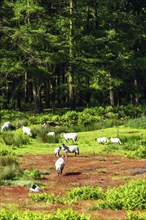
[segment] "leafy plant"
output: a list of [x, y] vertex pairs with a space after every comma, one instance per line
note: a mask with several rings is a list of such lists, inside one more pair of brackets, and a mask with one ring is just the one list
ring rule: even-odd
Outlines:
[[46, 193], [32, 194], [30, 192], [29, 197], [35, 201], [38, 201], [36, 202], [41, 201], [46, 201], [44, 202], [53, 204], [58, 203], [64, 203], [63, 200], [63, 199], [60, 195], [59, 193], [56, 197], [53, 193], [48, 194]]
[[130, 211], [127, 213], [128, 220], [145, 220], [146, 218], [146, 212], [144, 213]]
[[58, 209], [56, 213], [54, 214], [43, 214], [39, 212], [26, 211], [20, 212], [19, 210], [15, 209], [5, 210], [7, 209], [1, 209], [0, 211], [0, 215], [2, 220], [31, 220], [29, 219], [38, 220], [57, 220], [64, 220], [62, 219], [71, 220], [89, 220], [90, 218], [90, 216], [89, 215], [79, 214], [74, 211], [71, 209]]
[[11, 156], [1, 156], [0, 159], [0, 165], [1, 171], [0, 176], [0, 180], [8, 180], [13, 179], [17, 176], [20, 175], [21, 171], [19, 167], [19, 165], [15, 158]]
[[38, 180], [36, 179], [41, 179], [42, 172], [36, 169], [31, 169], [33, 170], [24, 170], [23, 174], [23, 178], [24, 178], [27, 179], [25, 178], [30, 179], [34, 179]]
[[134, 181], [130, 181], [130, 182], [120, 186], [117, 188], [110, 189], [106, 192], [106, 196], [105, 205], [107, 208], [116, 209], [124, 209], [131, 210], [140, 209], [138, 210], [146, 209], [146, 181], [144, 180], [138, 180]]
[[100, 199], [104, 197], [104, 193], [101, 187], [100, 187], [85, 186], [81, 187], [77, 187], [73, 189], [69, 192], [68, 191], [67, 197], [72, 200], [85, 200], [96, 199]]

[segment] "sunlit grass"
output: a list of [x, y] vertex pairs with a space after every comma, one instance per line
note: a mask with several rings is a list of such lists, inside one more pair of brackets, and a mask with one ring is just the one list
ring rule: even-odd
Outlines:
[[[127, 128], [120, 126], [122, 127], [115, 127], [98, 130], [92, 131], [82, 132], [78, 132], [79, 139], [77, 143], [63, 141], [60, 137], [59, 143], [44, 143], [40, 141], [36, 138], [30, 138], [30, 143], [28, 144], [19, 146], [19, 147], [15, 146], [11, 146], [5, 145], [1, 140], [0, 146], [0, 150], [5, 149], [11, 151], [16, 155], [18, 156], [22, 156], [26, 154], [54, 154], [54, 151], [55, 147], [62, 146], [60, 145], [64, 142], [68, 145], [78, 145], [80, 149], [80, 154], [93, 154], [97, 153], [106, 152], [112, 154], [120, 154], [124, 155], [125, 153], [123, 149], [123, 147], [127, 144], [131, 145], [135, 143], [138, 135], [143, 141], [146, 137], [145, 136], [145, 130], [143, 129], [137, 129]], [[95, 138], [100, 137], [102, 137], [105, 136], [108, 138], [112, 137], [116, 137], [118, 136], [121, 140], [125, 140], [125, 142], [122, 142], [122, 145], [114, 145], [109, 142], [108, 144], [98, 144]], [[19, 129], [15, 131], [15, 135], [22, 134], [22, 131], [23, 130]], [[139, 147], [139, 143], [137, 140], [138, 145]], [[127, 138], [124, 137], [126, 136]]]

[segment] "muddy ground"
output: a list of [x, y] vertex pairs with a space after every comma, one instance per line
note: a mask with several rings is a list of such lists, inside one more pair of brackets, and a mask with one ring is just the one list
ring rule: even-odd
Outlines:
[[[68, 158], [65, 158], [65, 166], [62, 177], [58, 177], [56, 170], [55, 171], [54, 166], [56, 159], [53, 155], [27, 155], [22, 158], [19, 158], [19, 160], [23, 169], [29, 169], [31, 168], [50, 172], [46, 175], [43, 175], [42, 179], [34, 182], [41, 182], [45, 185], [42, 187], [42, 191], [48, 193], [53, 193], [57, 195], [59, 193], [63, 195], [70, 189], [76, 186], [82, 186], [86, 185], [95, 186], [100, 186], [105, 190], [110, 187], [115, 187], [125, 183], [130, 180], [139, 178], [146, 179], [146, 159], [131, 159], [121, 156], [97, 155], [98, 154], [93, 155], [85, 155], [77, 156], [69, 155]], [[91, 214], [91, 220], [126, 220], [126, 213], [123, 209], [122, 211], [104, 210], [89, 211], [88, 209], [92, 204], [96, 204], [98, 201], [78, 201], [72, 205], [68, 205], [54, 204], [55, 205], [46, 204], [43, 202], [34, 202], [29, 198], [28, 187], [24, 186], [0, 186], [0, 208], [5, 207], [9, 204], [14, 204], [21, 209], [25, 209], [41, 211], [47, 213], [51, 213], [55, 212], [59, 208], [63, 208], [72, 207], [76, 211], [80, 213]]]

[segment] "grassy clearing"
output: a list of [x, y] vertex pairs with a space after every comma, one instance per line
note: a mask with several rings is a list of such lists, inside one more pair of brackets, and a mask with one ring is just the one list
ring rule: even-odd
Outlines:
[[[146, 132], [144, 129], [126, 128], [123, 126], [119, 126], [121, 127], [115, 127], [98, 130], [92, 131], [82, 132], [78, 132], [79, 139], [77, 143], [73, 143], [72, 141], [66, 143], [64, 139], [60, 137], [59, 142], [60, 143], [45, 143], [36, 138], [29, 138], [29, 143], [23, 144], [21, 146], [11, 145], [6, 145], [1, 139], [0, 141], [1, 143], [0, 148], [0, 152], [3, 150], [9, 151], [18, 156], [22, 156], [26, 154], [53, 154], [54, 152], [54, 148], [61, 145], [63, 142], [69, 145], [76, 144], [80, 147], [80, 152], [84, 154], [89, 153], [91, 154], [104, 152], [105, 151], [109, 152], [113, 154], [120, 154], [124, 155], [125, 150], [129, 152], [137, 149], [141, 146], [145, 146], [146, 144]], [[102, 137], [105, 136], [108, 138], [113, 137], [118, 137], [121, 139], [122, 143], [121, 145], [113, 144], [110, 143], [106, 144], [98, 144], [96, 140], [94, 139], [98, 137]], [[16, 136], [23, 135], [21, 129], [19, 129], [15, 131], [10, 131]]]

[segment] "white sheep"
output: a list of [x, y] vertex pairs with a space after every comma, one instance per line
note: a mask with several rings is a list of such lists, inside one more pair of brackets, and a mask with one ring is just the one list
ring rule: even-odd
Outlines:
[[113, 143], [121, 144], [121, 142], [119, 138], [112, 138], [111, 136], [110, 141]]
[[14, 126], [10, 123], [12, 122], [5, 122], [2, 127], [1, 129], [1, 133], [3, 131], [7, 131], [9, 129], [14, 129]]
[[35, 184], [33, 184], [31, 188], [30, 187], [29, 192], [40, 192], [41, 191], [40, 187], [39, 187]]
[[24, 134], [29, 135], [27, 136], [32, 136], [32, 132], [30, 128], [23, 126], [21, 126], [22, 129]]
[[58, 156], [59, 158], [60, 154], [61, 147], [56, 147], [58, 148], [55, 148], [54, 152], [55, 156]]
[[47, 135], [50, 136], [55, 136], [55, 132], [48, 132]]
[[59, 157], [59, 158], [55, 163], [55, 167], [57, 171], [59, 177], [60, 174], [61, 176], [63, 171], [63, 170], [65, 166], [65, 163], [63, 157]]
[[68, 153], [75, 153], [75, 157], [78, 153], [79, 156], [79, 147], [77, 145], [67, 146], [64, 144], [62, 144], [62, 148], [65, 152], [67, 156]]
[[78, 140], [78, 136], [77, 133], [61, 133], [60, 135], [64, 137], [67, 141], [71, 140], [76, 141]]
[[95, 138], [95, 141], [96, 139], [98, 143], [104, 143], [102, 144], [107, 143], [108, 143], [108, 139], [106, 137], [102, 137], [100, 138]]

